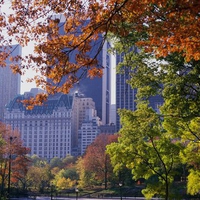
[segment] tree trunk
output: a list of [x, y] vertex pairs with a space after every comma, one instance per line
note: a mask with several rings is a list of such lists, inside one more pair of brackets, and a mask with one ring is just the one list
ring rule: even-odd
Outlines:
[[166, 177], [165, 184], [165, 200], [168, 200], [169, 196], [169, 186], [168, 179]]
[[107, 164], [107, 157], [106, 155], [105, 163], [104, 176], [105, 190], [107, 190], [107, 171], [108, 173]]
[[107, 188], [107, 169], [105, 169], [105, 171], [104, 175], [105, 175], [104, 179], [105, 187], [105, 191]]

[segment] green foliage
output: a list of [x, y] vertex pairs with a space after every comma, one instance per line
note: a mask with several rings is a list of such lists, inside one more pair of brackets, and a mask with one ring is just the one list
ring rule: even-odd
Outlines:
[[78, 176], [75, 168], [70, 168], [72, 169], [66, 169], [63, 174], [64, 177], [66, 178], [70, 178], [72, 180], [77, 180], [78, 178]]
[[47, 164], [47, 160], [39, 157], [36, 155], [32, 155], [31, 158], [32, 164], [37, 167], [45, 167]]
[[50, 164], [51, 168], [57, 167], [61, 167], [62, 165], [62, 160], [60, 158], [56, 157], [55, 156], [52, 160], [51, 158]]
[[[120, 114], [122, 126], [121, 130], [119, 132], [120, 135], [118, 143], [108, 145], [107, 150], [111, 157], [111, 161], [114, 167], [115, 172], [116, 171], [120, 170], [123, 165], [125, 165], [132, 170], [133, 178], [136, 180], [142, 178], [148, 180], [147, 184], [147, 188], [143, 191], [145, 195], [149, 196], [156, 194], [163, 194], [168, 195], [167, 192], [168, 192], [170, 183], [172, 183], [174, 175], [176, 174], [176, 167], [180, 162], [178, 157], [180, 149], [171, 139], [170, 135], [163, 129], [162, 125], [162, 121], [159, 115], [154, 112], [147, 104], [144, 103], [139, 105], [138, 109], [134, 112], [129, 110], [121, 110]], [[156, 175], [158, 178], [158, 182], [150, 182], [149, 180]], [[160, 187], [156, 187], [158, 183]]]
[[[134, 41], [141, 37], [135, 34], [131, 34], [132, 38], [123, 38], [115, 36], [114, 41], [115, 46], [111, 49], [120, 53], [124, 52], [123, 56], [124, 60], [118, 65], [118, 73], [129, 72], [131, 79], [126, 81], [133, 87], [137, 89], [136, 101], [138, 109], [134, 112], [122, 110], [120, 112], [122, 128], [119, 133], [120, 134], [119, 143], [110, 145], [108, 150], [112, 157], [112, 163], [116, 172], [120, 170], [124, 165], [130, 168], [135, 179], [142, 177], [148, 179], [159, 172], [162, 178], [163, 169], [169, 169], [171, 164], [172, 168], [168, 178], [170, 183], [176, 170], [172, 170], [181, 163], [187, 166], [186, 170], [193, 169], [198, 175], [200, 167], [200, 128], [200, 106], [200, 61], [191, 59], [187, 62], [181, 53], [170, 53], [165, 57], [156, 58], [153, 54], [146, 53], [145, 49], [140, 49], [140, 53], [135, 53]], [[156, 95], [160, 95], [163, 99], [165, 103], [159, 107], [159, 111], [160, 115], [153, 114], [149, 107], [149, 98]], [[150, 193], [155, 194], [148, 185], [145, 194]], [[193, 180], [197, 188], [199, 188], [198, 179], [194, 178]], [[149, 163], [151, 167], [147, 168], [145, 163]], [[190, 188], [187, 193], [194, 194]], [[148, 142], [153, 138], [153, 143]], [[192, 171], [189, 170], [189, 178]], [[159, 162], [162, 162], [161, 166], [159, 166]], [[149, 159], [144, 156], [149, 156]]]
[[62, 159], [63, 166], [67, 166], [71, 164], [74, 164], [76, 161], [76, 157], [69, 155], [66, 156], [66, 157]]
[[44, 191], [44, 188], [49, 186], [50, 181], [51, 177], [50, 169], [48, 165], [40, 167], [38, 166], [31, 166], [28, 171], [27, 175], [28, 185], [33, 189], [41, 192]]
[[76, 166], [77, 172], [79, 175], [79, 179], [78, 183], [80, 187], [85, 188], [83, 187], [88, 187], [96, 185], [96, 182], [95, 173], [88, 170], [84, 167], [84, 160], [81, 156], [77, 161]]
[[142, 194], [144, 195], [146, 199], [152, 199], [152, 196], [153, 198], [156, 194], [160, 194], [164, 195], [164, 193], [163, 184], [162, 186], [159, 182], [158, 176], [154, 175], [155, 176], [151, 176], [147, 181], [147, 186], [146, 188], [142, 190]]
[[189, 176], [188, 176], [187, 191], [189, 194], [194, 195], [199, 194], [200, 182], [200, 171], [195, 170], [191, 169], [190, 172]]
[[56, 187], [60, 190], [66, 189], [70, 189], [70, 188], [74, 187], [77, 179], [77, 175], [74, 169], [66, 169], [68, 170], [63, 169], [59, 171], [54, 178], [53, 182]]

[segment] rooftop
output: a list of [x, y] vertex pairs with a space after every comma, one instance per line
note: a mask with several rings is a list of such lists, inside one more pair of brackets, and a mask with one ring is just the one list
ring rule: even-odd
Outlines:
[[39, 106], [33, 106], [35, 107], [31, 110], [26, 109], [25, 105], [23, 105], [22, 100], [24, 100], [34, 96], [34, 95], [29, 94], [31, 95], [18, 95], [11, 101], [6, 105], [6, 109], [11, 112], [15, 109], [17, 109], [24, 113], [26, 115], [34, 115], [41, 114], [39, 115], [46, 114], [52, 114], [54, 110], [56, 110], [60, 107], [64, 107], [67, 109], [71, 109], [72, 107], [72, 105], [73, 97], [69, 95], [65, 94], [57, 94], [50, 96], [49, 97], [47, 101], [45, 101], [43, 105]]

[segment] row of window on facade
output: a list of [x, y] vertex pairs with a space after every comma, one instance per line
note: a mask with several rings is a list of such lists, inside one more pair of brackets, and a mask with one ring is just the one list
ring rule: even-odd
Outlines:
[[[60, 118], [67, 117], [71, 117], [71, 112], [66, 112], [66, 110], [64, 110], [64, 111], [56, 113], [48, 114], [49, 115], [45, 114], [36, 114], [35, 113], [34, 118], [40, 118], [38, 119], [45, 118], [60, 117]], [[33, 115], [29, 114], [31, 115], [26, 115], [22, 112], [18, 112], [20, 113], [6, 113], [5, 116], [6, 118], [15, 119], [19, 118], [20, 119], [29, 118], [33, 118]]]

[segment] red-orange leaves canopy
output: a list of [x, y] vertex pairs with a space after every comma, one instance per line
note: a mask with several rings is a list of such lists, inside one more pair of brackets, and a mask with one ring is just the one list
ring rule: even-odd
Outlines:
[[[22, 46], [26, 46], [29, 41], [35, 41], [35, 54], [29, 56], [24, 59], [25, 63], [20, 66], [14, 66], [14, 71], [21, 74], [23, 70], [33, 67], [38, 70], [45, 79], [37, 81], [42, 77], [36, 76], [37, 82], [41, 86], [49, 92], [62, 92], [67, 93], [70, 89], [76, 83], [86, 74], [90, 77], [102, 75], [102, 66], [95, 60], [102, 47], [109, 31], [119, 37], [126, 37], [136, 30], [139, 34], [146, 33], [146, 37], [141, 39], [136, 43], [147, 50], [146, 51], [153, 52], [159, 57], [166, 56], [173, 52], [181, 53], [187, 61], [200, 59], [200, 1], [198, 0], [99, 0], [58, 0], [14, 0], [11, 5], [13, 12], [10, 14], [0, 13], [0, 27], [1, 45], [4, 46], [12, 43], [14, 39]], [[6, 54], [1, 53], [0, 65], [5, 66], [4, 60], [7, 58]], [[48, 85], [47, 89], [45, 84], [46, 77], [52, 80], [53, 85]], [[4, 36], [6, 31], [9, 37]]]

